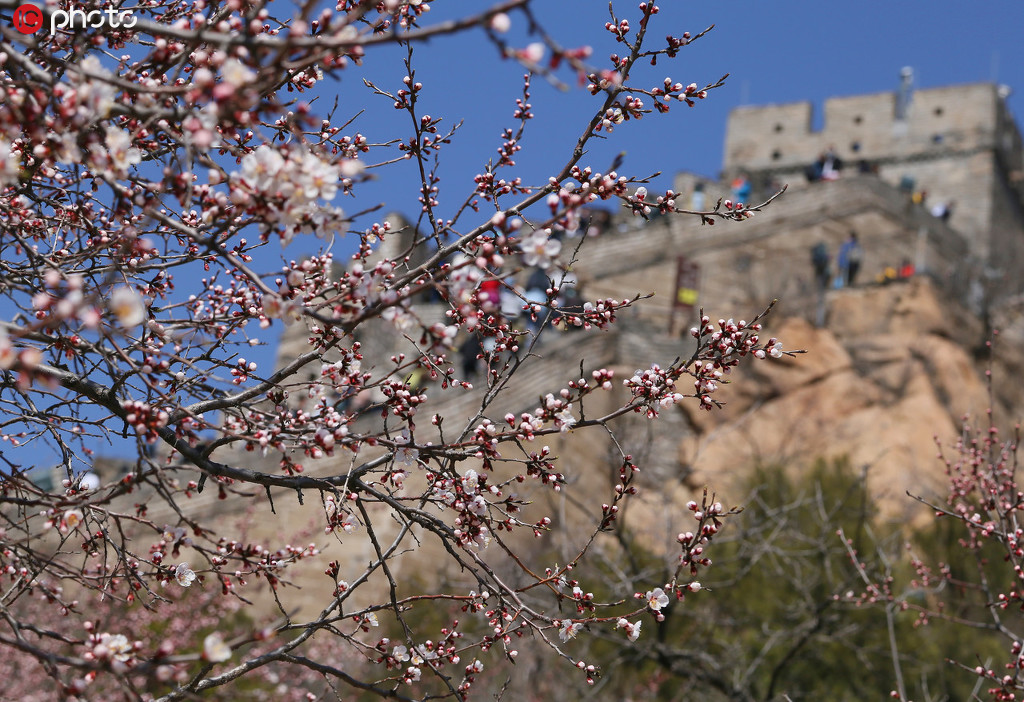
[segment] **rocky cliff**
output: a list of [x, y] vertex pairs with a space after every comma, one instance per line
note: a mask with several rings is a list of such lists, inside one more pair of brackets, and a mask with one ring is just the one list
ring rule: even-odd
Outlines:
[[[771, 329], [789, 348], [807, 352], [772, 364], [753, 364], [741, 371], [721, 394], [727, 404], [721, 412], [702, 412], [689, 405], [681, 405], [695, 431], [680, 442], [680, 463], [692, 472], [688, 481], [691, 486], [710, 484], [736, 502], [744, 496], [729, 493], [739, 468], [756, 464], [784, 464], [797, 470], [820, 458], [848, 456], [854, 466], [867, 471], [870, 486], [887, 512], [900, 519], [921, 511], [905, 493], [928, 496], [941, 492], [944, 480], [942, 464], [936, 460], [936, 437], [946, 443], [955, 439], [964, 420], [980, 422], [991, 405], [1002, 423], [1017, 419], [1023, 406], [1017, 376], [1022, 360], [1016, 344], [997, 342], [993, 358], [986, 357], [982, 322], [942, 296], [926, 277], [904, 282], [831, 292], [828, 299], [828, 324], [820, 330], [801, 318], [773, 319]], [[994, 381], [991, 399], [985, 372], [991, 363]]]

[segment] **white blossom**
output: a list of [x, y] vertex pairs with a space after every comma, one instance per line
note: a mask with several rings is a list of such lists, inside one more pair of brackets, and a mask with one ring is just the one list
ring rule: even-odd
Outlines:
[[63, 516], [63, 525], [69, 530], [77, 529], [84, 519], [83, 513], [77, 509], [73, 509], [65, 512]]
[[557, 256], [561, 249], [561, 242], [555, 239], [550, 239], [550, 229], [534, 230], [534, 232], [520, 240], [520, 247], [523, 252], [523, 262], [528, 266], [538, 266], [545, 269], [550, 268], [553, 263], [553, 259]]
[[417, 449], [408, 447], [403, 447], [395, 450], [394, 455], [396, 462], [409, 466], [418, 465], [419, 452]]
[[251, 195], [265, 195], [273, 199], [269, 204], [268, 221], [282, 229], [282, 243], [287, 244], [296, 232], [312, 232], [323, 238], [344, 227], [344, 214], [341, 209], [319, 202], [332, 200], [337, 194], [342, 167], [353, 168], [351, 164], [327, 162], [315, 153], [295, 144], [283, 156], [280, 149], [263, 144], [241, 160], [241, 170], [232, 174], [235, 190], [232, 197], [242, 203]]
[[234, 58], [230, 58], [225, 61], [221, 67], [221, 74], [223, 81], [237, 88], [242, 88], [256, 80], [257, 74], [246, 66], [240, 61]]
[[495, 32], [503, 33], [507, 32], [511, 26], [511, 20], [506, 13], [497, 13], [491, 17], [490, 26]]
[[642, 622], [641, 620], [631, 623], [624, 618], [620, 618], [617, 622], [616, 627], [618, 629], [624, 629], [630, 641], [636, 641], [640, 634]]
[[142, 323], [145, 319], [146, 311], [145, 302], [139, 293], [130, 287], [120, 286], [114, 290], [110, 297], [109, 304], [110, 311], [116, 316], [122, 327], [133, 327]]
[[129, 167], [140, 163], [142, 159], [142, 154], [140, 150], [133, 146], [130, 134], [123, 129], [107, 126], [105, 142], [109, 166], [116, 177], [122, 178], [127, 175]]
[[465, 473], [462, 479], [462, 484], [465, 494], [470, 495], [474, 495], [478, 490], [479, 483], [478, 481], [479, 475], [475, 470], [470, 468]]
[[426, 661], [437, 659], [437, 653], [434, 651], [427, 648], [425, 644], [417, 644], [411, 655], [411, 662], [416, 666], [420, 666]]
[[218, 632], [213, 632], [205, 637], [203, 644], [203, 658], [210, 662], [223, 662], [228, 660], [231, 656], [231, 649], [224, 641], [222, 635]]
[[254, 151], [243, 157], [241, 162], [242, 172], [236, 175], [257, 191], [274, 191], [276, 183], [276, 178], [283, 168], [286, 161], [277, 149], [262, 144]]
[[105, 632], [100, 635], [98, 643], [93, 647], [93, 654], [98, 658], [107, 658], [114, 661], [121, 662], [125, 662], [129, 660], [133, 648], [131, 642], [122, 634], [110, 634]]
[[478, 527], [478, 534], [473, 538], [476, 545], [485, 550], [489, 546], [491, 539], [490, 531], [486, 527], [482, 525]]
[[174, 571], [174, 576], [179, 585], [185, 587], [189, 587], [195, 580], [197, 576], [186, 561], [177, 565]]
[[13, 152], [11, 144], [0, 137], [0, 188], [16, 184], [18, 180], [20, 172], [20, 158]]
[[646, 592], [647, 605], [653, 610], [657, 612], [669, 604], [670, 600], [669, 596], [664, 591], [662, 588], [654, 588], [656, 589]]
[[559, 638], [564, 642], [576, 637], [579, 631], [582, 627], [582, 623], [574, 622], [571, 620], [563, 620], [559, 629]]
[[576, 424], [576, 419], [572, 413], [572, 406], [570, 404], [559, 411], [555, 413], [554, 417], [559, 427], [561, 433], [566, 433], [572, 426]]
[[485, 516], [487, 513], [487, 509], [488, 505], [485, 499], [480, 495], [476, 495], [466, 503], [466, 509], [477, 516]]
[[78, 114], [89, 121], [104, 119], [109, 116], [111, 111], [116, 103], [116, 99], [119, 91], [109, 82], [104, 79], [113, 78], [111, 72], [104, 68], [96, 55], [90, 54], [81, 60], [78, 64], [82, 74], [77, 76], [77, 88]]
[[341, 522], [342, 529], [347, 533], [352, 533], [358, 530], [360, 526], [359, 522], [353, 513], [348, 513]]

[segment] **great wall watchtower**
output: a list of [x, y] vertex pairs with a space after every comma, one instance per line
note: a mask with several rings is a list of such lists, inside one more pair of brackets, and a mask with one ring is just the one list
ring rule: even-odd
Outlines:
[[1005, 273], [1019, 270], [1024, 242], [1024, 165], [1021, 134], [1007, 106], [1005, 88], [991, 84], [968, 84], [948, 87], [832, 98], [825, 101], [821, 128], [814, 128], [813, 106], [808, 102], [736, 108], [730, 115], [727, 131], [723, 169], [727, 179], [745, 171], [757, 185], [784, 181], [798, 187], [804, 180], [804, 169], [830, 147], [845, 162], [847, 173], [863, 167], [895, 187], [912, 183], [914, 189], [927, 192], [929, 202], [956, 202], [949, 224], [966, 237], [972, 255]]

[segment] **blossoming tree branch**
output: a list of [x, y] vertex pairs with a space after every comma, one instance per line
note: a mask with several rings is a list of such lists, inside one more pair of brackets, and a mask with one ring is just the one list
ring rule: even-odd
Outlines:
[[[636, 178], [586, 162], [589, 144], [622, 124], [697, 105], [722, 84], [645, 77], [644, 66], [668, 64], [700, 35], [658, 28], [658, 6], [647, 2], [584, 19], [606, 29], [604, 49], [566, 48], [534, 16], [529, 0], [509, 0], [444, 21], [430, 21], [444, 0], [339, 1], [336, 5], [171, 0], [135, 6], [132, 25], [26, 30], [4, 23], [0, 30], [0, 416], [3, 446], [0, 452], [0, 640], [13, 671], [8, 693], [26, 699], [190, 699], [199, 694], [298, 699], [360, 691], [398, 699], [465, 698], [482, 689], [483, 671], [513, 664], [523, 649], [563, 660], [569, 672], [592, 681], [601, 671], [574, 652], [574, 636], [601, 631], [627, 645], [700, 586], [708, 547], [730, 511], [708, 495], [681, 510], [675, 569], [665, 581], [638, 583], [628, 597], [601, 599], [573, 573], [634, 493], [638, 465], [625, 453], [588, 530], [562, 565], [539, 558], [537, 546], [559, 524], [531, 494], [571, 489], [545, 437], [584, 430], [614, 440], [615, 418], [634, 412], [652, 419], [681, 401], [712, 409], [722, 375], [741, 362], [782, 356], [781, 343], [762, 335], [760, 314], [750, 322], [701, 318], [679, 358], [621, 378], [605, 367], [582, 373], [582, 359], [527, 412], [494, 410], [530, 365], [547, 326], [598, 334], [641, 297], [564, 302], [565, 270], [577, 254], [566, 238], [601, 201], [633, 218], [664, 215], [743, 220], [762, 206], [729, 202], [703, 212], [686, 211], [671, 190], [655, 196]], [[496, 157], [442, 189], [436, 167], [458, 135], [445, 126], [461, 116], [424, 114], [419, 98], [433, 88], [415, 76], [432, 36], [482, 31], [494, 46], [496, 59], [521, 63], [526, 78], [513, 90]], [[594, 105], [548, 179], [531, 184], [516, 176], [515, 156], [530, 137], [532, 80], [584, 86]], [[361, 200], [361, 186], [411, 162], [419, 173], [418, 192], [394, 192], [394, 203]], [[364, 107], [406, 114], [407, 130], [379, 143], [354, 130]], [[304, 351], [269, 369], [246, 358], [284, 329], [308, 338]], [[399, 47], [405, 57], [405, 75], [354, 81], [382, 49]], [[134, 445], [126, 473], [99, 478], [92, 468], [97, 455], [128, 440]], [[388, 358], [363, 354], [363, 331], [384, 326], [407, 346]], [[407, 231], [373, 218], [381, 206], [419, 214]], [[430, 408], [453, 397], [472, 397], [473, 411], [449, 417]], [[543, 272], [542, 293], [529, 297], [513, 283], [530, 269]], [[197, 505], [213, 494], [236, 511], [237, 519]], [[395, 576], [408, 558], [427, 574], [417, 582]], [[319, 241], [319, 252], [293, 260], [287, 247]], [[612, 411], [590, 411], [597, 395], [622, 397]], [[528, 28], [533, 41], [517, 46], [509, 37], [513, 24]], [[460, 367], [456, 350], [473, 338], [481, 347]], [[253, 524], [274, 524], [275, 541], [251, 537]], [[51, 489], [39, 477], [53, 464], [61, 474]], [[444, 315], [426, 314], [423, 301], [432, 297]], [[275, 523], [286, 501], [296, 518]], [[0, 11], [13, 14], [19, 2], [0, 0]], [[290, 587], [301, 568], [313, 576]], [[324, 99], [342, 85], [345, 100]], [[494, 288], [513, 304], [495, 304]]]

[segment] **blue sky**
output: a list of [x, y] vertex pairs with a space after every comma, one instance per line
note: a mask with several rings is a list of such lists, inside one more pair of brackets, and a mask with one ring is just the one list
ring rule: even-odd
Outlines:
[[[677, 58], [647, 70], [643, 86], [652, 87], [667, 76], [684, 83], [706, 84], [729, 72], [728, 82], [696, 107], [674, 106], [669, 115], [655, 115], [617, 128], [610, 143], [599, 145], [583, 162], [603, 171], [617, 152], [628, 152], [622, 172], [637, 176], [664, 171], [656, 186], [670, 187], [672, 173], [683, 169], [714, 177], [719, 172], [728, 111], [740, 105], [810, 100], [819, 106], [828, 97], [895, 90], [901, 67], [914, 67], [917, 88], [995, 80], [1015, 89], [1009, 101], [1015, 116], [1024, 115], [1024, 1], [1000, 0], [975, 5], [954, 1], [771, 2], [740, 0], [727, 3], [663, 1], [651, 33], [656, 37], [699, 31], [715, 23], [713, 32], [682, 50]], [[417, 79], [424, 83], [423, 103], [433, 116], [444, 116], [448, 124], [461, 118], [465, 124], [442, 159], [442, 209], [462, 199], [483, 162], [494, 154], [502, 127], [509, 126], [523, 68], [512, 61], [501, 61], [480, 30], [458, 36], [437, 38], [416, 50]], [[515, 173], [531, 183], [541, 183], [562, 163], [598, 99], [577, 88], [564, 94], [536, 78], [531, 101], [536, 117], [526, 135]], [[608, 19], [607, 4], [598, 0], [562, 0], [537, 4], [536, 11], [551, 34], [564, 46], [592, 45], [593, 62], [603, 67], [617, 46], [602, 24]], [[339, 86], [343, 104], [372, 108], [353, 127], [380, 139], [402, 114], [374, 102], [352, 76], [343, 75]], [[363, 188], [362, 193], [400, 211], [415, 212], [415, 182], [404, 181], [394, 170], [380, 183]], [[395, 90], [403, 72], [398, 54], [389, 52], [366, 61], [375, 79]], [[513, 26], [507, 37], [514, 47], [530, 43], [521, 16], [512, 14]], [[637, 21], [636, 3], [616, 3], [619, 16]], [[452, 16], [443, 4], [426, 16], [428, 23]], [[452, 3], [465, 12], [470, 3]], [[472, 3], [474, 11], [486, 4]]]

